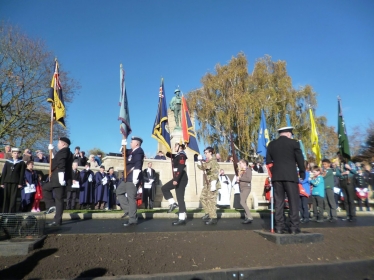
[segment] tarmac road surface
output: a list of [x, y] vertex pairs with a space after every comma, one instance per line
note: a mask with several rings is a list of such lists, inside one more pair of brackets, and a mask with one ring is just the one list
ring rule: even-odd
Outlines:
[[[173, 219], [139, 219], [137, 226], [124, 227], [123, 224], [128, 219], [96, 219], [74, 220], [64, 221], [61, 227], [46, 228], [46, 234], [75, 234], [120, 233], [132, 233], [136, 232], [140, 233], [153, 232], [173, 232], [196, 231], [222, 231], [253, 230], [270, 229], [270, 218], [264, 217], [266, 218], [254, 218], [254, 221], [250, 224], [241, 224], [242, 219], [229, 218], [219, 219], [217, 225], [206, 226], [201, 219], [197, 218], [191, 219], [187, 219], [187, 224], [184, 226], [172, 226]], [[340, 217], [336, 223], [331, 223], [327, 221], [323, 223], [311, 222], [304, 224], [300, 224], [301, 230], [307, 232], [309, 228], [329, 228], [360, 227], [374, 226], [374, 216], [360, 216], [353, 222], [343, 221]]]

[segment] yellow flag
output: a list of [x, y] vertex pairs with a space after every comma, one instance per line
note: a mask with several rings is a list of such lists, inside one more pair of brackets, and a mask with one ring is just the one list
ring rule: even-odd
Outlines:
[[316, 164], [319, 166], [321, 166], [321, 155], [320, 148], [318, 142], [318, 136], [316, 127], [312, 111], [313, 110], [309, 109], [311, 125], [311, 138], [312, 150], [313, 152], [316, 156]]

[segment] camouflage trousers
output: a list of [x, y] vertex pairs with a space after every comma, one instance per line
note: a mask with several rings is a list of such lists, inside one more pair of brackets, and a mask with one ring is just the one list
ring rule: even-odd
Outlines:
[[204, 186], [202, 191], [201, 194], [200, 201], [203, 207], [204, 212], [209, 215], [210, 218], [217, 218], [216, 208], [217, 200], [217, 191], [213, 192], [210, 191], [210, 187], [208, 187]]

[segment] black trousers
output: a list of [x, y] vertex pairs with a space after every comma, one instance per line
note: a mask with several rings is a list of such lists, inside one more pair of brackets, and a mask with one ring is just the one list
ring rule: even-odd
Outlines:
[[143, 188], [143, 199], [145, 206], [146, 210], [147, 209], [149, 205], [149, 209], [153, 209], [154, 198], [152, 194], [152, 188]]
[[173, 184], [173, 180], [172, 180], [168, 182], [164, 185], [161, 188], [164, 198], [168, 200], [169, 199], [173, 198], [173, 197], [170, 190], [175, 189], [177, 199], [179, 207], [179, 212], [181, 213], [185, 213], [186, 211], [186, 207], [184, 197], [185, 193], [185, 189], [187, 185], [188, 181], [188, 179], [186, 180], [181, 180], [175, 187]]
[[66, 203], [66, 209], [69, 210], [73, 210], [75, 209], [75, 205], [77, 196], [77, 191], [73, 190], [75, 191], [69, 191], [67, 192]]
[[5, 183], [4, 186], [4, 190], [3, 209], [2, 213], [16, 213], [16, 201], [17, 197], [18, 185], [17, 183]]
[[[322, 220], [323, 220], [323, 216], [324, 210], [323, 206], [324, 202], [324, 198], [321, 197], [317, 195], [313, 195], [313, 219]], [[317, 208], [318, 206], [318, 210]]]
[[309, 219], [309, 213], [308, 202], [309, 198], [304, 196], [300, 196], [300, 215], [302, 219]]
[[356, 209], [354, 200], [356, 196], [354, 187], [351, 181], [348, 181], [348, 179], [342, 179], [344, 180], [340, 180], [340, 185], [344, 198], [344, 206], [347, 213], [347, 217], [353, 218], [356, 217]]
[[56, 212], [54, 218], [54, 222], [58, 224], [62, 224], [63, 204], [64, 186], [62, 186], [58, 183], [54, 183], [52, 180], [52, 182], [48, 182], [43, 185], [43, 198], [47, 209], [53, 206], [57, 207], [56, 208]]
[[282, 181], [277, 181], [273, 183], [274, 190], [275, 208], [275, 226], [276, 230], [283, 230], [285, 227], [284, 215], [285, 193], [287, 194], [289, 205], [290, 229], [294, 231], [294, 230], [299, 229], [299, 204], [300, 196], [299, 192], [298, 183], [294, 182]]

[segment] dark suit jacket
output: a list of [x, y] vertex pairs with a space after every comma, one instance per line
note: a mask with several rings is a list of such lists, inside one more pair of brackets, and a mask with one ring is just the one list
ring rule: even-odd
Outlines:
[[280, 136], [279, 138], [270, 142], [267, 148], [266, 163], [269, 164], [273, 163], [273, 167], [271, 169], [272, 177], [272, 181], [280, 181], [299, 182], [298, 178], [297, 167], [299, 168], [299, 173], [301, 178], [304, 179], [305, 177], [305, 169], [303, 156], [301, 151], [299, 142], [295, 139], [291, 139], [285, 136]]
[[[132, 168], [137, 169], [141, 171], [142, 169], [144, 158], [144, 153], [143, 148], [139, 147], [133, 151], [131, 149], [126, 151], [126, 155], [127, 159], [126, 161], [127, 177], [127, 182], [132, 182], [133, 180], [133, 172], [134, 171], [130, 172]], [[142, 172], [140, 172], [139, 177], [140, 181], [141, 177]]]
[[81, 185], [80, 175], [80, 171], [77, 169], [76, 171], [75, 169], [75, 173], [72, 169], [72, 176], [71, 180], [67, 181], [67, 191], [74, 191], [78, 192], [79, 190], [79, 188], [73, 188], [71, 187], [73, 183], [73, 180], [78, 181], [80, 184]]
[[[154, 199], [156, 194], [156, 187], [158, 183], [158, 176], [154, 169], [151, 169], [151, 174], [148, 173], [148, 168], [147, 168], [143, 170], [143, 175], [142, 173], [144, 183], [148, 183], [152, 178], [154, 181], [152, 184], [151, 193], [151, 199]], [[144, 189], [144, 185], [143, 183], [143, 187]], [[144, 199], [144, 196], [143, 197]]]
[[253, 168], [253, 170], [259, 173], [264, 173], [263, 169], [261, 165], [259, 167], [256, 165], [254, 165]]
[[60, 172], [64, 172], [64, 179], [67, 184], [71, 179], [72, 181], [72, 171], [73, 155], [70, 151], [69, 147], [65, 147], [58, 151], [52, 160], [52, 171], [51, 182], [54, 184], [58, 184], [58, 186], [60, 186], [58, 178], [58, 173]]

